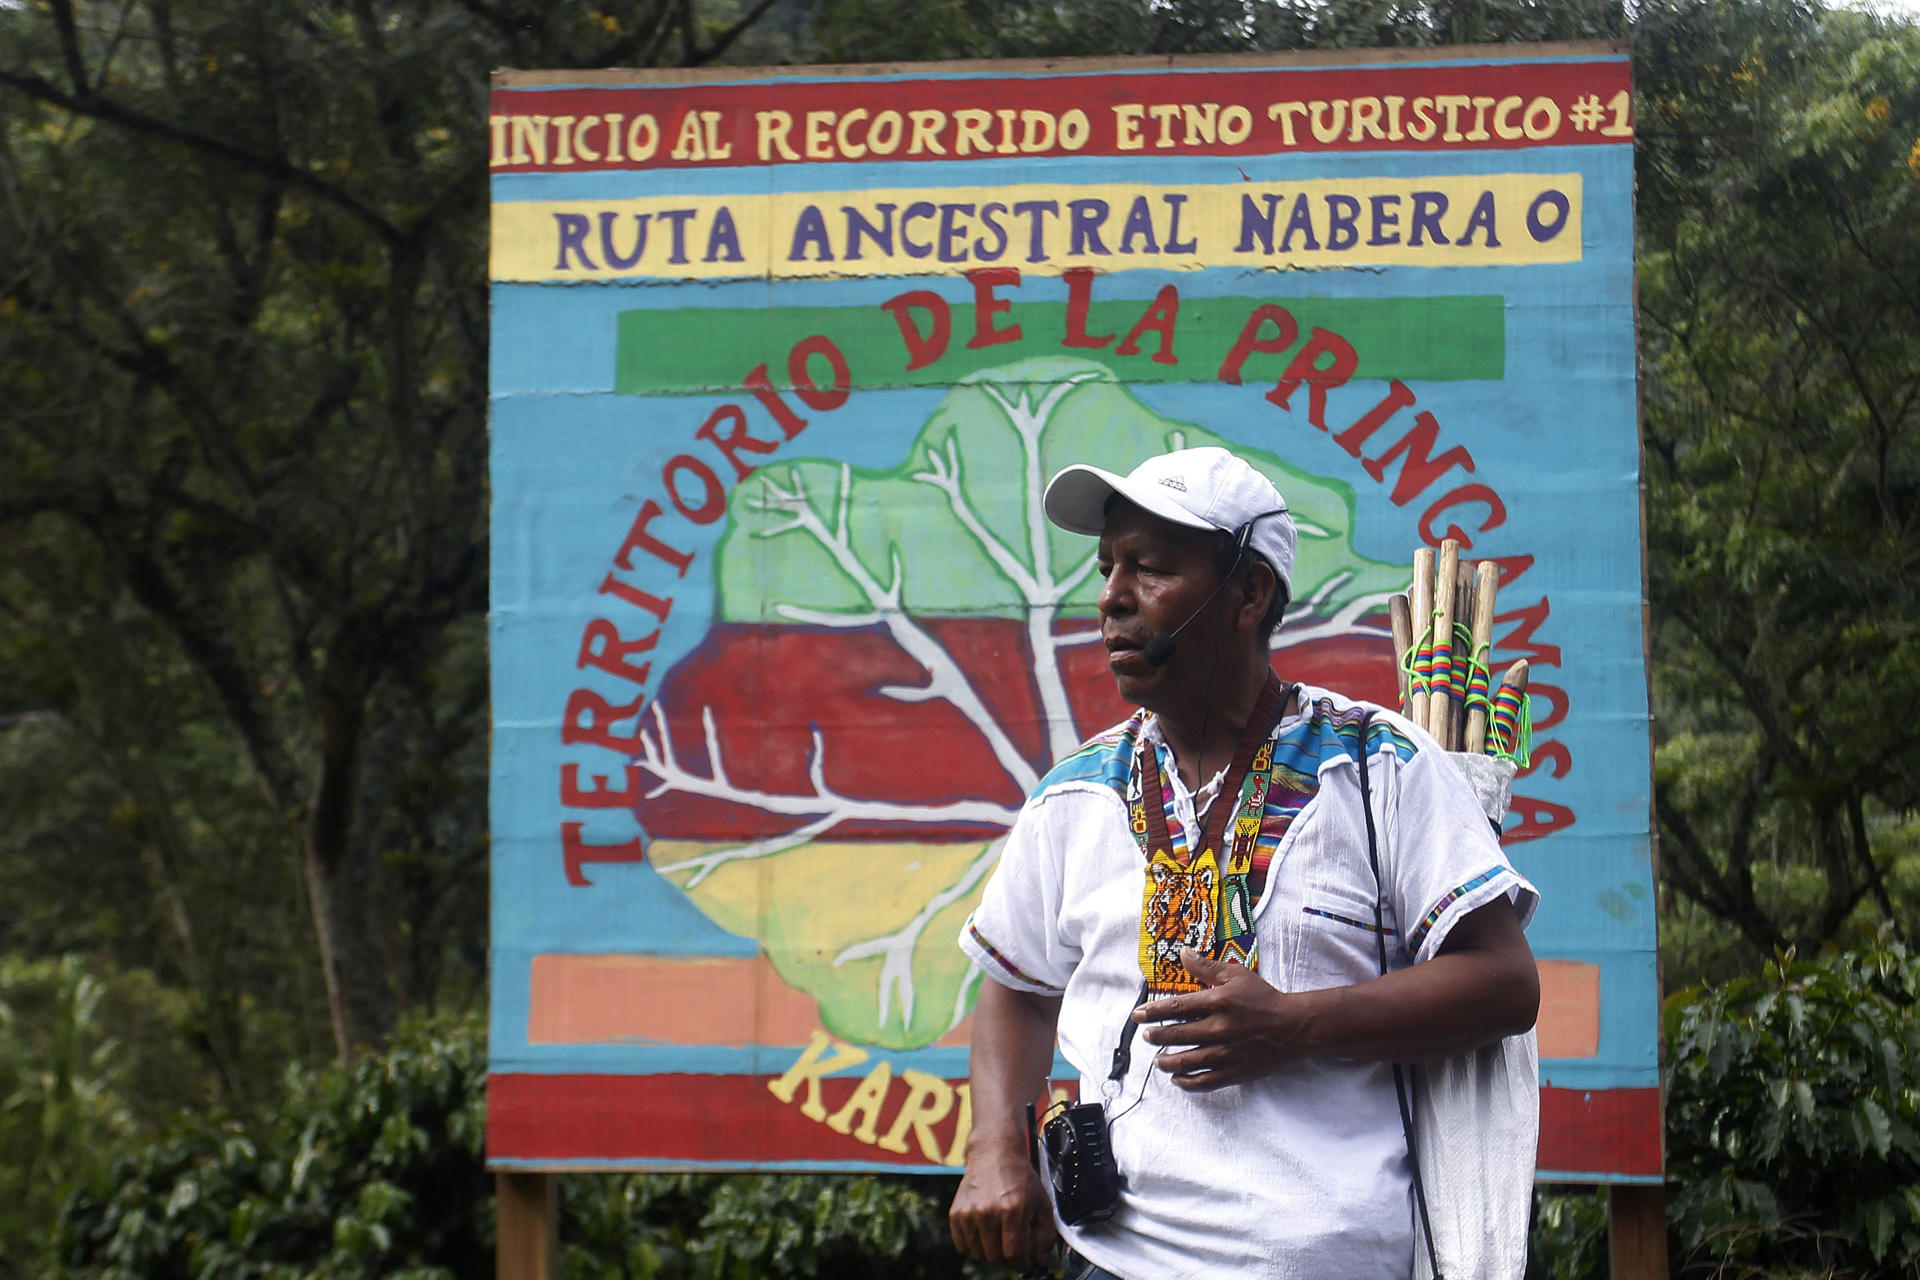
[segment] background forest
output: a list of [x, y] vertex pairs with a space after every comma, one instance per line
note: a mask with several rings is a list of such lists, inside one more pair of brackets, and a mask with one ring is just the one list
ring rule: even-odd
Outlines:
[[[490, 69], [1172, 53], [1630, 37], [1637, 81], [1638, 258], [1667, 1033], [1670, 1251], [1677, 1274], [1920, 1277], [1920, 964], [1906, 948], [1920, 895], [1920, 32], [1913, 20], [1792, 0], [1300, 0], [407, 0], [0, 0], [0, 1277], [465, 1277], [491, 1273], [492, 1201], [480, 1160], [486, 936], [486, 92]], [[944, 1234], [945, 1181], [659, 1177], [567, 1179], [562, 1195], [569, 1276], [963, 1275]], [[1543, 1198], [1536, 1267], [1562, 1277], [1605, 1272], [1604, 1208], [1583, 1190]]]

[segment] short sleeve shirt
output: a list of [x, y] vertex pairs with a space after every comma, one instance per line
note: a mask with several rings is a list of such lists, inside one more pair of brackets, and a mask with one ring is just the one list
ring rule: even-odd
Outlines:
[[[1117, 1088], [1105, 1078], [1142, 983], [1141, 938], [1149, 893], [1146, 863], [1129, 823], [1128, 791], [1140, 785], [1135, 751], [1152, 750], [1173, 783], [1168, 832], [1177, 846], [1195, 826], [1193, 810], [1152, 714], [1143, 712], [1083, 745], [1044, 777], [1007, 836], [1001, 860], [959, 941], [977, 966], [1002, 985], [1061, 998], [1059, 1051], [1080, 1074], [1083, 1098], [1107, 1097], [1114, 1151], [1126, 1185], [1119, 1211], [1106, 1223], [1061, 1230], [1080, 1253], [1121, 1277], [1407, 1277], [1411, 1269], [1412, 1221], [1406, 1151], [1390, 1069], [1386, 1064], [1327, 1059], [1298, 1062], [1259, 1080], [1209, 1093], [1187, 1094], [1151, 1066], [1152, 1051], [1137, 1052]], [[1274, 769], [1256, 854], [1254, 916], [1259, 973], [1281, 991], [1302, 991], [1358, 983], [1379, 976], [1379, 932], [1356, 765], [1363, 713], [1371, 712], [1365, 744], [1378, 841], [1380, 915], [1391, 969], [1430, 960], [1461, 917], [1503, 897], [1526, 924], [1538, 897], [1505, 857], [1468, 784], [1429, 736], [1392, 712], [1364, 706], [1325, 690], [1301, 687], [1298, 711], [1274, 726]]]

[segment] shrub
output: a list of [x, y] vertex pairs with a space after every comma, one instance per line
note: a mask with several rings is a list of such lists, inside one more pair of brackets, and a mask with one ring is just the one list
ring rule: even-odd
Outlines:
[[[140, 1141], [116, 1159], [100, 1190], [84, 1190], [68, 1201], [56, 1236], [57, 1276], [103, 1280], [446, 1280], [492, 1274], [494, 1241], [493, 1186], [483, 1166], [485, 1041], [478, 1019], [410, 1022], [384, 1052], [347, 1064], [289, 1071], [284, 1096], [271, 1113], [251, 1120], [219, 1115], [184, 1116], [160, 1138]], [[944, 1219], [952, 1180], [872, 1176], [604, 1174], [561, 1178], [563, 1272], [576, 1280], [764, 1280], [823, 1275], [919, 1280], [989, 1273], [962, 1264], [949, 1242]]]
[[1920, 961], [1884, 929], [1864, 946], [1803, 961], [1789, 953], [1769, 964], [1759, 976], [1674, 994], [1664, 1010], [1669, 1069], [1667, 1108], [1669, 1223], [1677, 1274], [1747, 1275], [1786, 1274], [1865, 1278], [1920, 1275], [1920, 1021]]
[[483, 1168], [485, 1049], [477, 1020], [410, 1022], [385, 1052], [324, 1069], [291, 1069], [278, 1111], [249, 1125], [225, 1116], [184, 1117], [171, 1131], [119, 1158], [109, 1176], [109, 1191], [77, 1193], [63, 1213], [56, 1244], [65, 1275], [93, 1280], [370, 1280], [373, 1276], [421, 1280], [490, 1274], [492, 1265], [491, 1186]]
[[1609, 1273], [1608, 1190], [1602, 1187], [1541, 1187], [1536, 1191], [1536, 1209], [1530, 1237], [1529, 1262], [1525, 1280], [1605, 1280]]
[[185, 1022], [185, 1000], [140, 970], [117, 971], [77, 956], [35, 960], [0, 955], [0, 1278], [31, 1274], [43, 1265], [47, 1227], [73, 1189], [101, 1183], [114, 1152], [134, 1143], [162, 1115], [193, 1097], [194, 1062], [177, 1044], [177, 1028]]

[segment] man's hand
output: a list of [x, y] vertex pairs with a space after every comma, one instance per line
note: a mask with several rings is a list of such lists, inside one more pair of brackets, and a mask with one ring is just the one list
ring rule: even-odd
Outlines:
[[1456, 923], [1433, 959], [1353, 985], [1283, 993], [1244, 967], [1213, 961], [1190, 949], [1181, 950], [1182, 965], [1206, 988], [1142, 1004], [1133, 1015], [1150, 1044], [1192, 1047], [1160, 1052], [1153, 1062], [1185, 1090], [1206, 1091], [1255, 1080], [1301, 1058], [1336, 1058], [1407, 1063], [1440, 1060], [1528, 1031], [1537, 1017], [1538, 970], [1511, 904], [1504, 897], [1477, 908]]
[[950, 1232], [957, 1250], [991, 1263], [1028, 1263], [1040, 1259], [1056, 1235], [1048, 1194], [1030, 1162], [1030, 1135], [1024, 1117], [1027, 1100], [1038, 1098], [1047, 1087], [1047, 1071], [1052, 1061], [1060, 999], [1017, 991], [990, 979], [981, 983], [974, 1015], [970, 1064], [974, 1125], [967, 1144], [965, 1173], [950, 1211]]
[[1149, 1044], [1191, 1046], [1157, 1054], [1152, 1065], [1171, 1074], [1175, 1085], [1192, 1092], [1210, 1091], [1256, 1079], [1307, 1053], [1303, 1040], [1313, 996], [1281, 993], [1246, 967], [1215, 961], [1190, 948], [1182, 948], [1180, 960], [1189, 973], [1207, 989], [1146, 1002], [1132, 1014], [1136, 1022], [1148, 1025], [1142, 1036]]
[[990, 1263], [1009, 1263], [1024, 1266], [1041, 1258], [1057, 1237], [1049, 1198], [1039, 1175], [1022, 1155], [1006, 1152], [992, 1154], [970, 1151], [963, 1178], [950, 1211], [950, 1230], [957, 1250]]

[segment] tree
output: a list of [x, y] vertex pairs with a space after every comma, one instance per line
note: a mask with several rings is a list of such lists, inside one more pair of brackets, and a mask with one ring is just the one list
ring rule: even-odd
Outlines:
[[99, 972], [75, 955], [34, 962], [0, 957], [0, 1149], [8, 1154], [0, 1169], [0, 1276], [35, 1274], [49, 1226], [70, 1194], [97, 1184], [118, 1151], [171, 1108], [194, 1101], [194, 1074], [181, 1070], [186, 1053], [169, 1024], [182, 1017], [181, 1000], [143, 972]]
[[1030, 57], [1232, 53], [1253, 51], [1619, 38], [1626, 34], [1625, 9], [1617, 0], [1547, 3], [1542, 0], [1455, 0], [1431, 5], [1392, 0], [1211, 0], [1064, 0], [1045, 4], [1029, 0], [936, 0], [904, 7], [890, 0], [822, 0], [811, 14], [800, 43], [811, 61], [838, 62]]
[[1901, 813], [1920, 803], [1920, 727], [1894, 709], [1920, 701], [1917, 486], [1920, 481], [1920, 218], [1920, 30], [1860, 14], [1764, 0], [1757, 3], [1652, 5], [1639, 13], [1641, 329], [1660, 745], [1657, 796], [1666, 879], [1682, 894], [1731, 926], [1758, 952], [1833, 937], [1856, 911], [1898, 922], [1913, 914], [1889, 880]]
[[[200, 1280], [244, 1276], [272, 1280], [464, 1277], [488, 1274], [493, 1252], [493, 1225], [483, 1158], [485, 1039], [480, 1019], [404, 1020], [385, 1049], [352, 1062], [289, 1071], [280, 1093], [254, 1115], [210, 1114], [190, 1117], [151, 1138], [89, 1152], [108, 1172], [67, 1199], [49, 1233], [50, 1212], [21, 1239], [52, 1238], [45, 1275], [103, 1280]], [[561, 1231], [567, 1275], [590, 1277], [730, 1278], [820, 1276], [927, 1278], [982, 1274], [949, 1247], [943, 1210], [948, 1187], [912, 1177], [627, 1175], [585, 1174], [561, 1180]]]
[[[479, 784], [486, 729], [484, 476], [486, 72], [492, 67], [708, 61], [729, 51], [773, 1], [703, 15], [687, 2], [612, 5], [311, 3], [290, 9], [199, 2], [39, 3], [0, 8], [0, 396], [7, 429], [0, 433], [0, 649], [31, 659], [0, 691], [6, 723], [48, 725], [101, 752], [88, 776], [117, 801], [133, 839], [109, 840], [97, 812], [87, 844], [137, 851], [180, 978], [210, 1000], [222, 970], [206, 945], [220, 901], [196, 894], [190, 867], [248, 823], [270, 832], [248, 855], [291, 859], [304, 893], [336, 1052], [381, 1037], [402, 1005], [432, 1000], [449, 953], [478, 981], [485, 817]], [[255, 794], [206, 804], [210, 777], [243, 776]], [[186, 753], [152, 753], [187, 728], [210, 730]], [[127, 716], [126, 690], [158, 690], [147, 715]]]

